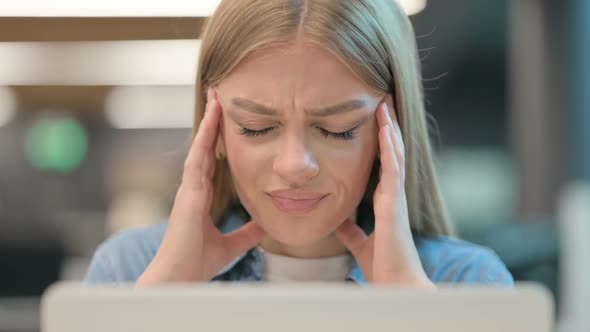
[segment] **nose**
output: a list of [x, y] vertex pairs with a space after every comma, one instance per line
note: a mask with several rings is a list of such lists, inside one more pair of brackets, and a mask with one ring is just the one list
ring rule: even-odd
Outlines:
[[299, 138], [286, 139], [286, 144], [282, 146], [274, 162], [273, 170], [292, 187], [298, 187], [303, 185], [308, 181], [318, 175], [319, 171], [319, 166], [312, 153], [303, 140]]

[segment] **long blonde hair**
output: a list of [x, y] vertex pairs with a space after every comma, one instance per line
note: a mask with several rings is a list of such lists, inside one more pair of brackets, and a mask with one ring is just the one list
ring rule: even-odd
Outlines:
[[[392, 96], [406, 147], [406, 193], [411, 227], [414, 232], [425, 235], [451, 235], [453, 231], [442, 200], [433, 163], [433, 157], [424, 107], [419, 57], [413, 28], [407, 16], [393, 0], [223, 0], [213, 15], [207, 21], [203, 31], [196, 86], [195, 132], [204, 115], [207, 89], [220, 83], [241, 60], [268, 47], [301, 39], [324, 47], [342, 61], [360, 79], [375, 90]], [[217, 223], [228, 208], [239, 204], [227, 160], [218, 157], [214, 181], [214, 193], [211, 215]], [[363, 200], [371, 202], [378, 180], [379, 162], [376, 160]]]

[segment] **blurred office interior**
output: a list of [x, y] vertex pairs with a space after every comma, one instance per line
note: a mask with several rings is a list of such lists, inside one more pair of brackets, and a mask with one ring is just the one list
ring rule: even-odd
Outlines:
[[[118, 230], [164, 222], [170, 210], [190, 142], [199, 35], [207, 12], [203, 6], [184, 13], [177, 9], [151, 12], [131, 6], [117, 14], [91, 0], [86, 11], [60, 14], [60, 8], [14, 7], [9, 0], [0, 2], [0, 331], [35, 331], [38, 323], [37, 301], [45, 288], [57, 280], [81, 280], [96, 245]], [[555, 296], [558, 316], [572, 326], [581, 326], [582, 306], [590, 307], [590, 124], [590, 2], [585, 0], [525, 0], [469, 1], [429, 1], [424, 9], [411, 16], [421, 50], [427, 109], [431, 116], [439, 171], [445, 198], [460, 237], [495, 249], [518, 281], [534, 281], [545, 285]]]

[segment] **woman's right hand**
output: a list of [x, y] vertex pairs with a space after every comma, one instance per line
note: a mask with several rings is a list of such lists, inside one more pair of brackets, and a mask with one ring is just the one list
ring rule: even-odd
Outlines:
[[137, 287], [159, 283], [182, 282], [208, 282], [225, 266], [242, 253], [257, 245], [264, 235], [263, 230], [252, 220], [239, 229], [226, 235], [222, 234], [214, 224], [210, 214], [213, 195], [213, 177], [215, 169], [215, 150], [219, 129], [221, 114], [220, 104], [213, 89], [208, 89], [206, 110], [185, 162], [182, 181], [176, 195], [166, 233], [154, 258], [147, 268], [137, 281]]

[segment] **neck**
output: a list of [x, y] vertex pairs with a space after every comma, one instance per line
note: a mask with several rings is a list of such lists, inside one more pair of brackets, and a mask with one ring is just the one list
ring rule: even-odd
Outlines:
[[330, 235], [322, 240], [321, 241], [303, 246], [294, 246], [285, 244], [277, 241], [267, 236], [261, 241], [260, 245], [264, 250], [273, 254], [299, 258], [317, 258], [338, 256], [346, 253], [347, 249], [338, 241], [334, 235]]
[[[348, 252], [348, 250], [332, 233], [318, 242], [313, 243], [302, 246], [294, 246], [279, 242], [267, 235], [263, 239], [260, 244], [260, 247], [271, 254], [300, 258], [317, 258], [330, 257], [342, 255]], [[357, 211], [356, 207], [350, 217], [355, 224], [357, 220]]]

